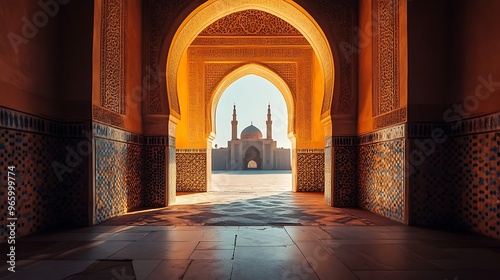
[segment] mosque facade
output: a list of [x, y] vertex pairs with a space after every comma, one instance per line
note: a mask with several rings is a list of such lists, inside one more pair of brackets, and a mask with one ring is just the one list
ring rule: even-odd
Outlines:
[[237, 128], [238, 122], [236, 116], [236, 106], [233, 107], [233, 118], [231, 122], [232, 132], [231, 140], [228, 141], [227, 147], [215, 149], [212, 150], [212, 170], [244, 170], [248, 169], [265, 170], [291, 170], [291, 149], [277, 148], [277, 142], [272, 137], [272, 128], [271, 109], [269, 104], [266, 125], [266, 137], [264, 138], [261, 130], [252, 124], [242, 130], [238, 139]]

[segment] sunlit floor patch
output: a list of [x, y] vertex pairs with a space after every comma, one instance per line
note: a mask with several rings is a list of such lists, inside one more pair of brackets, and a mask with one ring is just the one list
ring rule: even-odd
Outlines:
[[105, 225], [219, 225], [223, 226], [268, 225], [362, 225], [390, 225], [394, 222], [371, 213], [357, 209], [341, 208], [335, 208], [325, 205], [323, 193], [311, 193], [299, 192], [295, 193], [291, 191], [291, 173], [287, 171], [237, 171], [227, 173], [217, 172], [212, 175], [212, 191], [203, 193], [178, 193], [176, 204], [159, 210], [125, 215], [104, 222]]

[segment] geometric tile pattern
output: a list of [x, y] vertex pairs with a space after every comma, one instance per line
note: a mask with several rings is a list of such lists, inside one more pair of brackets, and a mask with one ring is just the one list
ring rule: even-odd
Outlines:
[[[307, 226], [330, 225], [365, 226], [379, 223], [386, 224], [392, 224], [384, 218], [379, 218], [375, 215], [358, 209], [342, 209], [328, 206], [323, 203], [323, 194], [316, 192], [296, 192], [286, 191], [284, 192], [270, 192], [265, 196], [257, 196], [253, 195], [243, 196], [237, 200], [223, 201], [209, 201], [201, 203], [191, 204], [172, 205], [167, 208], [145, 214], [120, 216], [107, 221], [102, 225], [148, 225], [163, 226], [168, 225], [243, 226], [266, 226], [300, 225]], [[227, 190], [232, 188], [228, 185], [226, 190], [217, 195], [221, 199], [234, 193]], [[195, 196], [199, 194], [181, 194]]]
[[455, 166], [457, 162], [452, 154], [451, 157], [447, 147], [451, 142], [438, 145], [430, 156], [425, 157], [425, 161], [421, 164], [416, 160], [421, 160], [416, 156], [416, 151], [420, 151], [416, 141], [423, 141], [423, 139], [409, 139], [409, 151], [410, 153], [408, 175], [409, 173], [410, 199], [410, 222], [415, 225], [435, 227], [453, 227], [453, 213], [457, 214], [459, 204], [454, 194], [458, 181], [451, 169], [443, 168], [445, 166]]
[[358, 204], [362, 208], [399, 222], [404, 222], [405, 218], [404, 191], [404, 179], [405, 139], [395, 139], [395, 140], [359, 146], [359, 158], [358, 171], [359, 189]]
[[95, 143], [95, 157], [96, 219], [98, 223], [132, 210], [143, 207], [158, 207], [165, 206], [165, 157], [166, 139], [162, 137], [145, 137], [95, 122], [93, 128]]
[[[412, 188], [411, 195], [412, 202], [411, 212], [412, 222], [418, 225], [438, 227], [448, 226], [476, 232], [496, 238], [500, 238], [500, 132], [496, 131], [451, 137], [441, 144], [437, 144], [435, 150], [426, 157], [424, 163], [414, 167], [410, 180]], [[411, 140], [411, 150], [422, 149]]]
[[141, 156], [142, 146], [135, 144], [130, 144], [104, 139], [96, 138], [95, 142], [96, 160], [95, 164], [96, 176], [95, 180], [96, 196], [96, 218], [98, 223], [115, 216], [125, 213], [130, 210], [142, 206], [141, 190], [143, 183], [141, 178], [143, 169]]
[[358, 148], [354, 146], [334, 146], [334, 180], [334, 194], [333, 207], [355, 207], [357, 204], [357, 188], [358, 184], [357, 177], [357, 158]]
[[206, 171], [207, 159], [206, 152], [183, 152], [179, 150], [176, 153], [176, 190], [179, 192], [207, 192], [207, 175]]
[[[85, 163], [87, 158], [83, 153], [72, 157], [78, 150], [79, 144], [86, 141], [83, 137], [83, 124], [60, 123], [7, 109], [0, 108], [0, 186], [0, 222], [6, 226], [8, 215], [7, 180], [7, 167], [14, 166], [15, 190], [16, 203], [14, 217], [16, 217], [16, 237], [24, 236], [53, 226], [68, 225], [84, 226], [87, 222], [87, 203], [88, 169]], [[4, 241], [8, 234], [6, 227], [2, 226], [0, 230], [0, 238]]]
[[324, 170], [325, 167], [324, 152], [322, 149], [321, 152], [297, 152], [297, 191], [302, 192], [324, 192], [325, 181]]
[[455, 222], [456, 226], [469, 230], [481, 233], [490, 237], [500, 238], [500, 131], [477, 135], [472, 135], [456, 138], [451, 140], [452, 152], [449, 154], [456, 163], [448, 166], [456, 167], [452, 178], [457, 178], [457, 184], [453, 184], [456, 188], [458, 207], [458, 218]]
[[166, 180], [165, 175], [165, 146], [161, 145], [149, 145], [144, 148], [144, 185], [144, 206], [151, 207], [160, 207], [165, 206], [165, 184]]

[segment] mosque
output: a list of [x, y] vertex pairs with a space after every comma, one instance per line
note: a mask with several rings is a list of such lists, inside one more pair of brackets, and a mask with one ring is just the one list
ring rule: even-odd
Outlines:
[[247, 169], [270, 170], [291, 170], [291, 149], [277, 148], [277, 143], [272, 136], [272, 129], [271, 108], [268, 104], [268, 109], [266, 125], [266, 138], [263, 138], [262, 132], [252, 124], [241, 131], [240, 138], [237, 137], [237, 128], [238, 122], [236, 118], [236, 106], [233, 107], [233, 118], [231, 122], [232, 130], [232, 136], [227, 148], [212, 149], [212, 170], [243, 170]]

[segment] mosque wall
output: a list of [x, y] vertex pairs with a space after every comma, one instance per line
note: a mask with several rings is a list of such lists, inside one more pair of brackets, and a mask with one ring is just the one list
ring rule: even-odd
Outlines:
[[[51, 5], [37, 1], [4, 1], [0, 6], [0, 59], [0, 158], [2, 186], [7, 186], [8, 177], [15, 178], [15, 196], [9, 195], [7, 187], [0, 192], [1, 209], [5, 209], [1, 219], [16, 218], [16, 236], [22, 236], [52, 227], [64, 225], [81, 226], [89, 224], [88, 196], [89, 177], [88, 152], [91, 147], [88, 137], [90, 126], [91, 70], [93, 5], [92, 1], [79, 1], [63, 4], [56, 2]], [[17, 198], [13, 214], [8, 213], [8, 196]], [[8, 236], [7, 228], [1, 230], [2, 241]], [[10, 175], [8, 167], [13, 167]]]
[[143, 135], [142, 114], [147, 82], [146, 78], [152, 70], [142, 66], [142, 2], [135, 0], [124, 1], [110, 0], [100, 0], [95, 2], [95, 18], [94, 31], [96, 39], [94, 45], [94, 72], [92, 102], [93, 136], [95, 145], [92, 163], [94, 174], [93, 190], [95, 195], [94, 206], [95, 218], [93, 223], [98, 223], [113, 217], [141, 207], [160, 207], [168, 204], [165, 191], [168, 173], [167, 165], [170, 160], [168, 145], [170, 141], [168, 135], [162, 135], [163, 131], [147, 135]]
[[103, 124], [94, 122], [93, 127], [94, 151], [95, 157], [93, 163], [94, 168], [95, 204], [95, 213], [96, 217], [94, 222], [99, 223], [108, 219], [135, 209], [146, 207], [162, 207], [166, 205], [165, 183], [166, 185], [165, 170], [167, 138], [159, 136], [144, 136], [122, 130]]
[[[5, 210], [1, 213], [1, 220], [5, 221], [9, 218], [16, 218], [16, 236], [23, 236], [55, 226], [65, 225], [82, 226], [89, 224], [88, 200], [89, 170], [88, 164], [90, 146], [89, 137], [90, 126], [88, 122], [61, 122], [5, 108], [0, 106], [0, 177], [3, 181], [0, 193], [0, 208]], [[14, 186], [14, 195], [9, 194], [8, 183], [8, 177], [13, 178]], [[8, 211], [9, 203], [8, 197], [15, 197], [14, 211]], [[9, 235], [7, 227], [2, 227], [0, 234], [3, 241]]]
[[[405, 224], [408, 220], [407, 206], [407, 180], [405, 176], [407, 146], [406, 141], [405, 124], [407, 120], [408, 109], [407, 90], [407, 73], [406, 1], [388, 0], [361, 0], [359, 10], [359, 41], [357, 47], [359, 55], [359, 74], [358, 85], [359, 91], [357, 148], [349, 147], [334, 147], [334, 154], [350, 160], [357, 163], [357, 191], [350, 187], [344, 187], [357, 196], [355, 201], [347, 199], [347, 205], [357, 203], [360, 207]], [[333, 174], [334, 178], [345, 173]], [[339, 161], [335, 160], [336, 165], [342, 166]], [[345, 163], [343, 168], [349, 168]]]
[[[499, 137], [500, 71], [498, 67], [499, 54], [498, 47], [500, 40], [492, 30], [500, 28], [497, 16], [493, 11], [500, 8], [498, 1], [457, 1], [451, 6], [444, 1], [422, 1], [409, 3], [408, 26], [409, 40], [414, 43], [409, 45], [410, 75], [409, 85], [411, 106], [409, 134], [409, 169], [411, 200], [410, 223], [423, 226], [457, 228], [476, 232], [496, 238], [500, 238], [500, 204], [498, 142]], [[425, 15], [426, 22], [419, 20]]]

